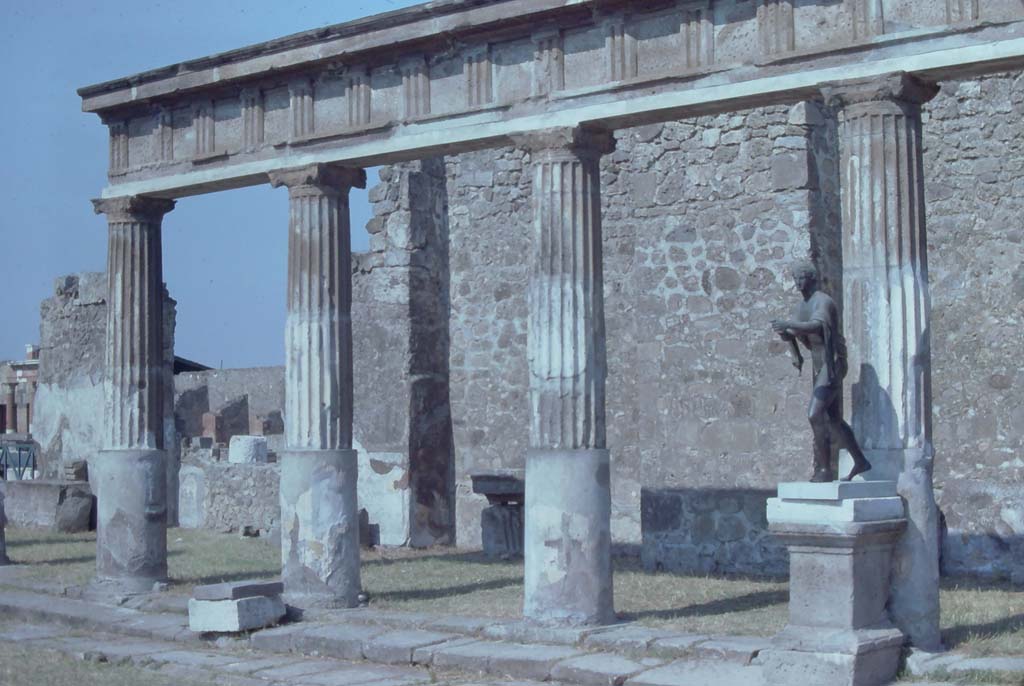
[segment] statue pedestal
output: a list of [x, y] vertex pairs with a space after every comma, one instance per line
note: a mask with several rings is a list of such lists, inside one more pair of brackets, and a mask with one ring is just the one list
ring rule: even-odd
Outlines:
[[890, 682], [896, 673], [905, 636], [893, 626], [886, 612], [893, 545], [906, 527], [902, 500], [896, 494], [895, 481], [873, 482], [780, 483], [777, 498], [768, 499], [767, 510], [770, 531], [788, 548], [790, 556], [790, 584], [789, 623], [760, 655], [767, 685], [836, 686], [871, 686]]

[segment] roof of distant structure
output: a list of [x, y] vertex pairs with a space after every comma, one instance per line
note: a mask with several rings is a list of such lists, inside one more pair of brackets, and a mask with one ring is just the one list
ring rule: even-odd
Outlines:
[[179, 356], [175, 356], [174, 359], [173, 373], [177, 374], [185, 372], [190, 372], [203, 371], [213, 369], [210, 367], [202, 364]]

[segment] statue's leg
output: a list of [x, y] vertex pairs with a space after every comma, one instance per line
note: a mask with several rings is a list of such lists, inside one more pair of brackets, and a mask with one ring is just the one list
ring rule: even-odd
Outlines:
[[855, 476], [870, 470], [872, 466], [861, 449], [849, 424], [840, 418], [833, 422], [832, 430], [837, 439], [840, 448], [846, 449], [854, 460], [854, 464], [847, 476], [842, 479], [849, 482]]
[[811, 482], [829, 482], [833, 480], [834, 476], [831, 466], [830, 432], [828, 412], [830, 401], [834, 399], [834, 393], [828, 387], [820, 386], [814, 388], [808, 411], [808, 418], [811, 425], [814, 437], [814, 472], [811, 478]]

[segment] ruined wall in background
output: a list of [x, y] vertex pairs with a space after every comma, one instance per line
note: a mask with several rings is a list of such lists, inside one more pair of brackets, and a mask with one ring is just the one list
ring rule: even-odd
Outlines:
[[[40, 353], [39, 372], [32, 426], [33, 437], [40, 446], [45, 478], [57, 478], [62, 461], [88, 459], [102, 448], [102, 430], [104, 419], [103, 377], [105, 368], [106, 304], [107, 279], [105, 272], [84, 272], [56, 279], [53, 297], [43, 300], [40, 306]], [[175, 304], [164, 289], [164, 333], [165, 361], [173, 360]], [[176, 464], [176, 454], [165, 430], [165, 447], [169, 449], [170, 465]], [[167, 406], [165, 425], [169, 423], [171, 408]]]
[[969, 571], [1003, 576], [1024, 575], [1024, 405], [1020, 401], [1024, 374], [1021, 356], [1024, 345], [1024, 73], [943, 84], [941, 94], [927, 106], [924, 122], [925, 170], [931, 289], [933, 310], [932, 331], [935, 467], [937, 495], [948, 529], [943, 548], [943, 568], [949, 572]]

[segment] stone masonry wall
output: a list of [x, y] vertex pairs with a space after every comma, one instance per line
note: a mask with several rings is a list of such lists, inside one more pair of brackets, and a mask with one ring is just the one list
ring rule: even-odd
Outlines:
[[[826, 287], [841, 302], [841, 250], [834, 124], [813, 105], [775, 107], [619, 131], [617, 151], [602, 161], [606, 308], [609, 364], [608, 397], [609, 444], [613, 461], [613, 533], [620, 543], [641, 540], [641, 489], [772, 489], [777, 481], [807, 478], [810, 467], [810, 433], [805, 417], [809, 378], [797, 376], [781, 343], [770, 334], [769, 319], [788, 314], [797, 301], [787, 269], [796, 258], [815, 257]], [[1010, 397], [1021, 380], [1017, 351], [1022, 348], [1024, 131], [1020, 74], [944, 85], [941, 95], [926, 108], [925, 139], [934, 329], [932, 336], [935, 401], [936, 484], [950, 531], [944, 550], [946, 570], [1008, 575], [1021, 556], [1022, 415]], [[528, 154], [506, 148], [448, 158], [451, 285], [451, 390], [456, 459], [458, 542], [478, 546], [481, 499], [470, 492], [471, 471], [523, 466], [527, 437], [525, 326], [531, 212]], [[675, 560], [662, 561], [674, 569], [695, 550], [682, 544]], [[753, 561], [737, 558], [735, 570]], [[707, 569], [706, 558], [691, 569]]]
[[[645, 486], [743, 488], [802, 476], [809, 466], [803, 447], [789, 439], [805, 430], [806, 377], [800, 380], [768, 326], [768, 319], [787, 313], [795, 304], [787, 269], [795, 258], [805, 258], [827, 241], [806, 230], [821, 191], [817, 170], [808, 163], [809, 127], [816, 111], [803, 107], [757, 110], [617, 132], [617, 150], [601, 162], [608, 353], [608, 440], [613, 462], [613, 533], [618, 542], [639, 543], [641, 536], [640, 490]], [[474, 470], [522, 466], [527, 442], [525, 323], [531, 209], [527, 154], [512, 149], [462, 155], [449, 161], [452, 285], [452, 395], [459, 500], [458, 541], [470, 546], [479, 541], [479, 514], [483, 501], [469, 493], [469, 474]], [[773, 168], [773, 151], [789, 166]]]
[[1024, 405], [1020, 401], [1024, 372], [1020, 354], [1024, 347], [1024, 74], [1016, 73], [968, 81], [942, 83], [942, 93], [927, 107], [924, 125], [926, 194], [929, 228], [929, 253], [933, 308], [932, 350], [937, 497], [948, 531], [943, 548], [944, 570], [1024, 578]]

